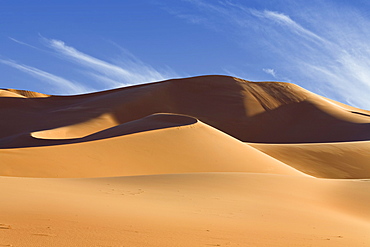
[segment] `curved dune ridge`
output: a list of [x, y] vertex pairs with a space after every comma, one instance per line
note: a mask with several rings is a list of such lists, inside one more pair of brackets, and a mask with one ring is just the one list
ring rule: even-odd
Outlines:
[[55, 96], [21, 90], [0, 89], [0, 192], [2, 200], [0, 204], [0, 246], [260, 246], [370, 246], [370, 217], [368, 208], [370, 201], [370, 112], [352, 107], [312, 93], [294, 84], [279, 82], [252, 82], [226, 76], [199, 76], [140, 85], [81, 95]]

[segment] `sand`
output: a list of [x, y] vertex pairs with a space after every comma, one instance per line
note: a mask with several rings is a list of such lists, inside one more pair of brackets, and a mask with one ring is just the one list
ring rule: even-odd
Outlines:
[[293, 84], [277, 82], [250, 82], [226, 76], [204, 76], [172, 80], [76, 96], [54, 96], [19, 90], [0, 90], [0, 192], [2, 200], [0, 204], [0, 246], [370, 246], [370, 157], [368, 152], [370, 136], [370, 112], [345, 105], [312, 93]]
[[250, 144], [250, 145], [267, 154], [305, 173], [316, 177], [325, 178], [353, 178], [358, 179], [370, 177], [370, 141], [362, 141], [360, 142], [350, 142], [297, 144]]
[[3, 228], [0, 232], [1, 245], [26, 246], [32, 243], [38, 246], [204, 246], [368, 246], [370, 242], [369, 229], [370, 214], [368, 207], [370, 199], [369, 181], [316, 179], [298, 176], [245, 173], [194, 173], [187, 174], [85, 179], [50, 179], [0, 178], [1, 187], [8, 188], [2, 194], [6, 199], [0, 205]]

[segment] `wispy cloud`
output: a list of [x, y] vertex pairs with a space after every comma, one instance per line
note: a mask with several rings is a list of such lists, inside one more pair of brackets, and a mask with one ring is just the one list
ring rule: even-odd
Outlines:
[[274, 77], [275, 78], [277, 78], [275, 70], [270, 68], [266, 68], [262, 69], [264, 72]]
[[115, 87], [139, 84], [167, 79], [177, 77], [175, 73], [171, 71], [167, 73], [160, 72], [149, 65], [146, 64], [132, 55], [123, 57], [115, 60], [115, 63], [105, 61], [82, 52], [73, 47], [66, 45], [62, 40], [49, 39], [43, 38], [44, 42], [51, 48], [64, 58], [86, 68], [92, 69], [92, 71], [86, 71], [86, 75], [90, 76], [98, 81], [103, 82], [110, 87]]
[[175, 72], [168, 68], [163, 70], [159, 70], [143, 62], [132, 54], [115, 43], [111, 42], [119, 51], [120, 55], [115, 55], [111, 62], [105, 61], [88, 54], [82, 52], [60, 40], [46, 38], [40, 35], [43, 44], [48, 48], [46, 50], [11, 37], [7, 37], [18, 44], [42, 51], [47, 55], [54, 54], [61, 58], [64, 62], [77, 64], [74, 69], [81, 77], [89, 80], [93, 79], [95, 82], [93, 88], [80, 83], [74, 82], [33, 67], [5, 59], [1, 60], [0, 62], [33, 76], [56, 84], [53, 85], [58, 88], [60, 92], [67, 93], [78, 93], [109, 89], [120, 87], [157, 81], [179, 77]]
[[41, 79], [48, 83], [54, 88], [55, 88], [55, 92], [62, 89], [64, 92], [73, 94], [84, 93], [91, 91], [93, 90], [76, 82], [70, 81], [61, 77], [55, 75], [36, 68], [22, 64], [16, 62], [11, 60], [0, 59], [0, 63], [2, 63], [39, 79]]
[[37, 47], [21, 41], [16, 39], [12, 37], [8, 37], [9, 39], [21, 45], [27, 46], [34, 49], [41, 50], [41, 49]]
[[297, 34], [303, 36], [305, 36], [305, 38], [311, 38], [315, 40], [319, 41], [323, 43], [329, 43], [328, 41], [309, 30], [305, 28], [293, 20], [287, 15], [286, 14], [268, 10], [260, 11], [254, 9], [250, 9], [250, 13], [251, 13], [257, 17], [261, 18], [265, 18], [270, 20], [276, 23], [286, 27]]
[[[197, 23], [234, 36], [235, 40], [249, 57], [257, 56], [266, 58], [264, 62], [259, 61], [255, 66], [259, 66], [262, 71], [279, 79], [290, 78], [291, 82], [297, 83], [310, 90], [355, 106], [370, 109], [370, 46], [370, 29], [370, 18], [358, 9], [351, 9], [337, 5], [332, 1], [323, 2], [319, 1], [308, 2], [304, 1], [281, 1], [282, 5], [275, 1], [274, 5], [264, 4], [264, 9], [248, 6], [253, 0], [248, 3], [238, 4], [229, 0], [214, 2], [203, 0], [187, 0], [188, 5], [196, 8], [196, 14], [208, 19]], [[279, 74], [267, 69], [272, 67], [278, 70]], [[178, 17], [186, 19], [186, 14]]]

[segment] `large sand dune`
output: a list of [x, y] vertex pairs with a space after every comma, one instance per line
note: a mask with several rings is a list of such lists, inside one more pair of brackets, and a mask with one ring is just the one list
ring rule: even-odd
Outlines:
[[27, 91], [8, 89], [0, 90], [0, 227], [0, 246], [370, 246], [370, 154], [370, 112], [345, 105], [312, 93], [293, 84], [277, 82], [250, 82], [226, 76], [202, 76], [192, 78], [178, 79], [82, 95], [68, 96], [55, 96]]
[[78, 134], [71, 134], [71, 138], [90, 134], [103, 129], [142, 118], [155, 113], [173, 113], [189, 115], [243, 141], [250, 142], [279, 143], [295, 143], [349, 141], [369, 140], [370, 136], [370, 112], [352, 108], [347, 108], [305, 90], [293, 84], [276, 82], [249, 82], [225, 76], [205, 76], [192, 78], [179, 79], [112, 90], [90, 94], [73, 96], [50, 96], [34, 97], [39, 94], [26, 93], [18, 90], [18, 95], [26, 97], [0, 97], [0, 114], [9, 120], [0, 122], [0, 138], [25, 133], [76, 125], [84, 123], [90, 127]]

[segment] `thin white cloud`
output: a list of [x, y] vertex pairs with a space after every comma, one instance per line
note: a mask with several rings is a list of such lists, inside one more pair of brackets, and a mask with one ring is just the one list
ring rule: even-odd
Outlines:
[[82, 65], [87, 66], [102, 72], [104, 73], [108, 73], [112, 72], [116, 74], [119, 74], [123, 76], [130, 76], [131, 74], [130, 72], [110, 63], [103, 61], [81, 52], [72, 47], [66, 45], [63, 41], [51, 39], [51, 40], [46, 39], [47, 43], [58, 52], [70, 58], [75, 59], [75, 61], [81, 64]]
[[0, 62], [32, 76], [43, 80], [48, 83], [55, 88], [63, 91], [69, 94], [72, 94], [85, 93], [93, 90], [78, 83], [70, 81], [61, 77], [55, 75], [36, 68], [15, 62], [10, 60], [0, 59]]
[[90, 76], [96, 80], [104, 83], [110, 88], [144, 83], [163, 80], [175, 77], [178, 77], [174, 72], [166, 73], [162, 73], [150, 66], [145, 64], [138, 59], [131, 55], [129, 56], [123, 57], [119, 60], [116, 59], [115, 63], [108, 62], [84, 53], [70, 46], [66, 45], [63, 41], [43, 38], [47, 45], [68, 60], [72, 61], [83, 67], [93, 69], [93, 73], [90, 71], [86, 71], [86, 75]]
[[37, 47], [26, 43], [18, 40], [14, 38], [10, 37], [8, 37], [9, 39], [21, 45], [27, 46], [34, 49], [41, 50], [41, 49]]
[[250, 9], [251, 13], [256, 16], [260, 18], [266, 18], [281, 25], [285, 26], [300, 35], [303, 35], [323, 43], [329, 43], [328, 41], [307, 29], [303, 27], [299, 24], [293, 20], [287, 15], [285, 14], [267, 10], [261, 11], [256, 10], [254, 9]]
[[[62, 40], [50, 39], [46, 38], [40, 35], [44, 45], [53, 50], [52, 54], [57, 55], [65, 60], [75, 63], [81, 67], [75, 67], [75, 70], [80, 73], [83, 77], [88, 77], [97, 82], [94, 90], [78, 84], [69, 81], [41, 70], [9, 60], [3, 60], [2, 63], [11, 66], [29, 74], [41, 78], [48, 79], [66, 86], [65, 91], [69, 93], [75, 93], [108, 89], [163, 80], [179, 77], [174, 71], [168, 68], [160, 71], [145, 63], [123, 48], [112, 42], [110, 42], [120, 50], [120, 55], [115, 54], [114, 62], [108, 62], [97, 58], [82, 52], [73, 47], [66, 45]], [[50, 54], [50, 51], [44, 50], [14, 38], [7, 37], [18, 44], [42, 51]]]
[[274, 77], [275, 78], [277, 78], [275, 70], [270, 68], [266, 68], [262, 69], [264, 72]]
[[[8, 40], [9, 39], [18, 44], [24, 46], [28, 47], [41, 52], [44, 54], [50, 55], [53, 53], [50, 50], [46, 49], [44, 49], [35, 45], [31, 45], [30, 43], [27, 43], [18, 39], [16, 39], [12, 37], [8, 36]], [[42, 37], [41, 35], [38, 36]]]

